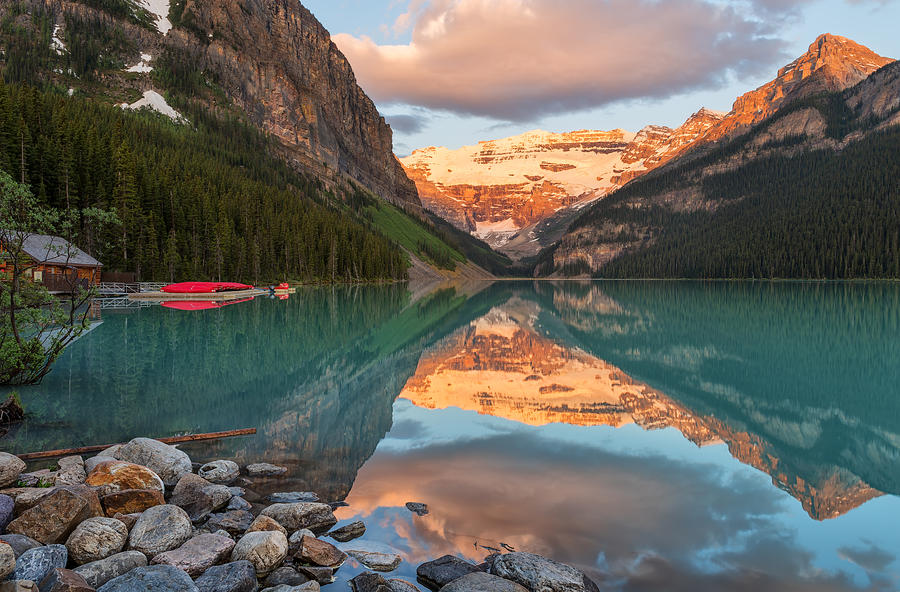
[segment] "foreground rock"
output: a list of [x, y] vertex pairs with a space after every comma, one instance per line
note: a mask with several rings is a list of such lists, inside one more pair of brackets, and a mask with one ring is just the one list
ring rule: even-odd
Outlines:
[[173, 505], [165, 505], [152, 507], [143, 513], [132, 528], [129, 538], [129, 548], [144, 553], [149, 559], [159, 554], [179, 547], [192, 536], [192, 525], [187, 513], [182, 509]]
[[122, 551], [128, 539], [129, 534], [126, 525], [122, 522], [113, 518], [95, 517], [84, 521], [79, 524], [68, 538], [66, 545], [70, 558], [79, 565], [103, 559]]
[[87, 487], [81, 486], [64, 486], [56, 489], [48, 495], [42, 498], [38, 504], [23, 513], [9, 524], [7, 529], [10, 533], [26, 535], [44, 544], [54, 544], [64, 542], [77, 525], [89, 518], [104, 515], [96, 492]]
[[200, 592], [257, 592], [258, 582], [254, 565], [248, 561], [242, 560], [223, 565], [211, 567], [195, 582]]
[[162, 492], [157, 490], [137, 489], [128, 489], [102, 496], [100, 500], [107, 516], [113, 517], [117, 514], [125, 514], [140, 513], [152, 507], [165, 504], [165, 500]]
[[211, 567], [225, 561], [230, 555], [235, 545], [234, 541], [230, 538], [213, 534], [203, 534], [192, 538], [176, 549], [159, 554], [152, 559], [151, 564], [164, 564], [179, 568], [193, 577], [198, 577]]
[[266, 501], [270, 503], [287, 503], [310, 502], [316, 502], [320, 501], [318, 495], [313, 492], [277, 492], [266, 497]]
[[481, 572], [474, 572], [453, 581], [447, 585], [441, 588], [441, 592], [529, 592], [529, 589], [519, 584], [497, 576]]
[[238, 541], [232, 552], [231, 561], [246, 560], [253, 564], [258, 577], [264, 576], [275, 570], [286, 559], [288, 552], [288, 540], [281, 532], [265, 531], [247, 533]]
[[374, 573], [368, 572], [356, 576], [350, 580], [351, 589], [357, 592], [392, 592], [389, 583], [380, 575]]
[[0, 452], [0, 487], [6, 487], [16, 482], [19, 476], [26, 468], [26, 463], [14, 455], [4, 452]]
[[23, 580], [30, 580], [34, 582], [40, 582], [55, 568], [65, 568], [68, 558], [67, 549], [61, 545], [55, 544], [31, 549], [22, 554], [16, 562], [12, 579]]
[[499, 556], [494, 561], [491, 567], [490, 573], [518, 583], [530, 590], [540, 590], [548, 592], [589, 592], [598, 590], [597, 585], [580, 571], [572, 567], [535, 554], [520, 552], [515, 552]]
[[311, 536], [304, 536], [301, 540], [299, 549], [295, 555], [296, 559], [304, 563], [316, 566], [334, 568], [338, 567], [343, 564], [348, 555], [331, 544]]
[[214, 484], [229, 484], [236, 480], [240, 475], [240, 471], [239, 467], [235, 462], [227, 460], [218, 460], [202, 465], [198, 472], [199, 476]]
[[11, 574], [15, 570], [16, 560], [16, 555], [12, 547], [6, 543], [0, 543], [0, 581], [1, 581]]
[[86, 477], [86, 470], [82, 456], [69, 456], [61, 459], [58, 462], [59, 469], [56, 475], [56, 485], [77, 485], [84, 484]]
[[268, 587], [273, 587], [281, 585], [295, 586], [299, 586], [310, 581], [308, 577], [300, 573], [293, 567], [286, 566], [277, 569], [267, 576], [264, 583]]
[[150, 469], [160, 477], [166, 486], [174, 487], [182, 476], [192, 472], [192, 466], [189, 456], [176, 448], [155, 440], [147, 438], [136, 438], [114, 451], [113, 456], [118, 459], [127, 461]]
[[180, 507], [185, 510], [192, 522], [198, 522], [213, 512], [225, 507], [233, 496], [227, 486], [213, 484], [200, 476], [189, 473], [180, 478], [172, 493], [169, 503]]
[[356, 521], [352, 523], [331, 531], [327, 535], [340, 542], [348, 542], [365, 534], [366, 528], [365, 524], [361, 521]]
[[98, 589], [98, 592], [135, 592], [139, 591], [152, 592], [198, 592], [198, 588], [191, 579], [184, 571], [168, 565], [155, 565], [146, 567], [140, 567], [111, 580]]
[[26, 551], [33, 548], [40, 547], [41, 543], [25, 535], [13, 534], [7, 534], [3, 535], [0, 535], [0, 541], [11, 546], [17, 559], [20, 556]]
[[418, 580], [424, 585], [430, 589], [436, 591], [455, 580], [471, 573], [481, 571], [477, 566], [452, 555], [446, 555], [433, 561], [427, 562], [419, 566], [416, 571]]
[[239, 536], [244, 533], [254, 523], [254, 517], [249, 511], [243, 510], [235, 510], [217, 514], [211, 514], [205, 525], [206, 529], [212, 531], [223, 530], [234, 536]]
[[143, 466], [125, 461], [114, 460], [97, 464], [87, 477], [85, 483], [90, 486], [98, 488], [100, 495], [105, 495], [126, 490], [154, 490], [164, 493], [164, 485], [162, 479], [153, 471]]
[[275, 520], [269, 516], [261, 515], [255, 519], [245, 532], [268, 531], [277, 531], [283, 533], [287, 538], [288, 534], [285, 528]]
[[73, 571], [66, 569], [57, 568], [53, 570], [41, 581], [39, 586], [40, 592], [94, 592], [94, 587], [90, 586], [86, 580], [81, 576]]
[[9, 496], [0, 494], [0, 532], [4, 532], [7, 526], [12, 520], [14, 516], [15, 501]]
[[96, 588], [101, 586], [111, 580], [127, 573], [134, 569], [147, 566], [147, 558], [143, 553], [136, 551], [126, 551], [109, 557], [105, 559], [93, 562], [77, 567], [74, 571], [83, 577], [92, 586]]
[[288, 504], [275, 504], [262, 511], [261, 515], [269, 516], [274, 519], [290, 532], [306, 528], [316, 533], [323, 533], [336, 524], [337, 520], [330, 506], [326, 504], [301, 502]]
[[404, 580], [396, 579], [387, 580], [391, 591], [392, 592], [421, 592], [418, 587]]

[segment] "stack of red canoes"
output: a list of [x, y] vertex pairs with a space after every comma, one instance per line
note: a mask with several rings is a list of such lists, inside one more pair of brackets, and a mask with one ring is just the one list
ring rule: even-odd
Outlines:
[[161, 303], [161, 306], [172, 309], [184, 311], [199, 311], [204, 310], [217, 309], [234, 304], [252, 301], [254, 298], [248, 298], [244, 299], [220, 302], [204, 301], [173, 301]]
[[184, 282], [182, 283], [171, 284], [162, 288], [162, 292], [177, 294], [194, 294], [213, 293], [229, 291], [234, 291], [251, 290], [254, 286], [239, 283], [227, 282]]

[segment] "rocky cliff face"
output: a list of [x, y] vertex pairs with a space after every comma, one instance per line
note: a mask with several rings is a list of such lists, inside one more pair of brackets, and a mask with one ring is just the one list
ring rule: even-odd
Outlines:
[[722, 115], [704, 108], [675, 130], [662, 126], [648, 126], [636, 134], [622, 130], [605, 131], [585, 130], [566, 133], [535, 131], [504, 139], [484, 142], [457, 150], [431, 147], [416, 151], [401, 162], [415, 182], [424, 206], [463, 230], [469, 232], [515, 258], [532, 255], [551, 242], [550, 233], [539, 224], [570, 211], [575, 212], [633, 179], [666, 162], [685, 145], [693, 141], [721, 119]]

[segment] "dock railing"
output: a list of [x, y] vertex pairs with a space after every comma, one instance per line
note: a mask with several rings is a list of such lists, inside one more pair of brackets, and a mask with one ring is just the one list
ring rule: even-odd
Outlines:
[[98, 295], [102, 297], [117, 296], [147, 292], [159, 291], [167, 284], [158, 282], [136, 282], [132, 283], [116, 282], [104, 282], [99, 285], [98, 291]]

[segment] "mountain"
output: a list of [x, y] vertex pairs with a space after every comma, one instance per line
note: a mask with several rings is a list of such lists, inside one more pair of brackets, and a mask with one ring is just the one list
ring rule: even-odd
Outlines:
[[433, 147], [417, 150], [401, 161], [411, 179], [415, 182], [424, 207], [461, 229], [482, 239], [492, 246], [516, 259], [534, 255], [556, 239], [566, 225], [546, 223], [551, 220], [576, 214], [590, 203], [665, 162], [720, 121], [723, 115], [702, 108], [677, 129], [660, 126], [647, 126], [636, 134], [619, 129], [610, 131], [584, 130], [566, 133], [552, 133], [539, 130], [500, 140], [488, 141], [454, 150]]
[[0, 71], [6, 85], [0, 98], [0, 166], [51, 205], [64, 208], [74, 198], [79, 207], [117, 208], [121, 224], [102, 236], [91, 228], [79, 228], [85, 247], [103, 261], [107, 270], [135, 272], [144, 279], [232, 277], [257, 283], [262, 280], [348, 281], [406, 278], [408, 268], [434, 275], [486, 275], [461, 252], [472, 251], [498, 268], [503, 261], [474, 240], [446, 233], [425, 215], [415, 189], [392, 152], [392, 131], [357, 82], [350, 66], [316, 18], [296, 0], [225, 0], [218, 2], [143, 0], [27, 0], [0, 4]]
[[582, 212], [556, 246], [542, 254], [537, 274], [714, 278], [729, 277], [844, 278], [897, 277], [900, 273], [900, 247], [895, 230], [900, 222], [900, 200], [895, 181], [900, 165], [895, 156], [900, 145], [899, 63], [880, 57], [847, 39], [824, 34], [810, 48], [809, 52], [779, 72], [778, 79], [738, 99], [732, 112], [707, 131], [690, 150]]
[[400, 160], [417, 186], [424, 206], [464, 230], [475, 235], [517, 260], [529, 257], [562, 239], [567, 227], [593, 203], [643, 175], [696, 150], [739, 135], [777, 112], [784, 105], [819, 93], [839, 91], [852, 86], [891, 61], [846, 38], [828, 34], [820, 36], [801, 57], [780, 70], [774, 80], [738, 98], [727, 115], [703, 108], [676, 129], [651, 125], [634, 134], [621, 130], [602, 132], [586, 130], [560, 134], [539, 131], [453, 150], [432, 147], [419, 150]]

